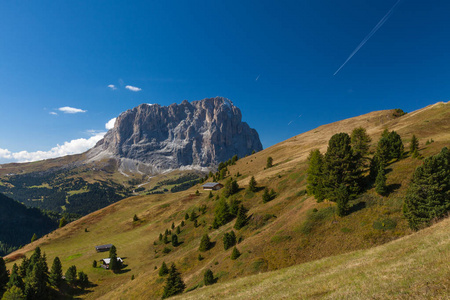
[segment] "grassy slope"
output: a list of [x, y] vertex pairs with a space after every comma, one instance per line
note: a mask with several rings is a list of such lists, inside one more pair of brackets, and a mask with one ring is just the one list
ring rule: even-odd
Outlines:
[[[290, 139], [251, 156], [239, 160], [236, 165], [229, 168], [231, 175], [240, 172], [239, 185], [245, 188], [251, 175], [255, 176], [259, 186], [274, 188], [278, 194], [277, 199], [262, 205], [261, 197], [262, 191], [255, 194], [242, 191], [236, 196], [249, 209], [252, 216], [250, 224], [236, 234], [244, 240], [237, 246], [243, 255], [236, 261], [229, 260], [231, 249], [224, 251], [221, 239], [224, 232], [231, 230], [234, 221], [216, 230], [209, 229], [213, 216], [214, 201], [207, 198], [207, 192], [195, 197], [194, 192], [200, 186], [175, 194], [131, 197], [89, 215], [60, 229], [12, 254], [8, 257], [18, 257], [22, 253], [28, 253], [37, 245], [41, 245], [51, 263], [55, 255], [61, 258], [64, 270], [73, 264], [88, 274], [91, 281], [97, 284], [85, 297], [110, 299], [129, 298], [160, 298], [164, 282], [153, 267], [160, 266], [163, 261], [176, 263], [189, 289], [200, 286], [205, 268], [211, 268], [221, 283], [235, 278], [294, 265], [360, 249], [369, 248], [411, 233], [401, 215], [402, 197], [414, 168], [422, 162], [410, 157], [390, 165], [392, 171], [387, 175], [391, 190], [389, 197], [378, 197], [371, 189], [360, 199], [353, 202], [354, 212], [345, 218], [334, 218], [332, 203], [317, 204], [313, 198], [302, 195], [301, 191], [305, 189], [306, 157], [311, 149], [320, 148], [324, 153], [329, 138], [336, 132], [350, 132], [355, 127], [364, 126], [372, 136], [374, 144], [384, 128], [398, 131], [407, 145], [413, 133], [419, 138], [424, 156], [435, 154], [450, 141], [450, 104], [438, 104], [396, 119], [392, 118], [392, 111], [381, 111], [323, 126]], [[197, 220], [202, 225], [195, 229], [189, 221], [178, 238], [184, 243], [167, 254], [162, 254], [163, 244], [152, 245], [174, 221], [177, 226], [183, 218], [186, 211], [190, 212], [204, 203], [209, 210]], [[94, 245], [112, 243], [117, 246], [119, 256], [126, 257], [125, 261], [128, 266], [123, 274], [115, 275], [102, 269], [92, 269], [92, 260], [104, 258], [104, 254], [95, 254]], [[203, 233], [208, 233], [216, 244], [214, 248], [202, 254], [206, 259], [197, 261], [199, 241]], [[396, 222], [397, 226], [390, 230], [378, 230], [373, 227], [374, 222], [388, 219]], [[265, 171], [264, 167], [268, 156], [273, 156], [275, 166]], [[432, 137], [436, 141], [424, 148], [424, 141]], [[141, 221], [133, 223], [131, 218], [136, 213]], [[312, 213], [312, 208], [318, 208], [319, 214]], [[130, 280], [132, 273], [137, 279]]]
[[199, 289], [176, 299], [320, 299], [447, 299], [450, 294], [450, 243], [450, 218], [443, 221], [419, 232], [375, 248], [357, 251], [341, 255], [329, 257], [312, 262], [279, 270], [246, 277], [225, 283]]

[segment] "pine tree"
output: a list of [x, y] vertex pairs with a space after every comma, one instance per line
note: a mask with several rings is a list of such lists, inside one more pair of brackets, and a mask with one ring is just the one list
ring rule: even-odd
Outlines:
[[212, 191], [210, 191], [208, 197], [209, 199], [213, 198], [213, 194]]
[[413, 135], [411, 140], [410, 147], [410, 152], [412, 156], [413, 157], [415, 158], [419, 156], [418, 150], [419, 148], [419, 142], [415, 135]]
[[175, 228], [175, 226], [174, 221], [171, 226], [171, 229], [174, 230]]
[[65, 274], [65, 280], [70, 284], [75, 284], [77, 279], [77, 270], [75, 265], [73, 265], [69, 267]]
[[204, 234], [202, 237], [199, 248], [199, 251], [203, 252], [209, 250], [211, 246], [211, 242], [209, 237], [208, 234]]
[[88, 287], [89, 283], [88, 275], [86, 274], [82, 271], [81, 271], [79, 272], [78, 273], [78, 280], [79, 284], [83, 289], [87, 287]]
[[376, 177], [375, 184], [375, 190], [378, 194], [383, 195], [387, 192], [386, 182], [386, 178], [384, 169], [382, 165], [381, 165]]
[[[314, 195], [318, 203], [325, 199], [325, 192], [323, 184], [324, 175], [323, 174], [323, 156], [318, 149], [316, 149], [311, 151], [308, 157], [307, 182], [307, 190], [309, 195]], [[263, 194], [263, 202], [268, 202], [270, 200], [267, 190], [267, 194]], [[264, 199], [269, 199], [265, 201]]]
[[109, 251], [109, 255], [110, 259], [114, 254], [117, 258], [117, 251], [115, 246], [113, 245], [112, 245]]
[[23, 300], [27, 299], [22, 290], [18, 287], [14, 285], [14, 286], [11, 287], [6, 291], [1, 299], [4, 300]]
[[225, 233], [223, 237], [224, 250], [226, 250], [232, 247], [236, 244], [236, 236], [233, 230], [229, 233]]
[[63, 216], [60, 220], [59, 224], [59, 228], [61, 228], [65, 226], [66, 224], [67, 226], [67, 222], [65, 218]]
[[6, 268], [5, 262], [3, 258], [4, 257], [0, 257], [0, 295], [6, 290], [6, 286], [9, 281], [9, 276], [8, 272]]
[[267, 159], [266, 166], [266, 168], [271, 168], [273, 165], [273, 161], [272, 157], [269, 156]]
[[119, 262], [116, 254], [114, 254], [114, 255], [110, 257], [110, 260], [109, 269], [113, 271], [113, 273], [117, 273], [121, 268], [121, 263]]
[[37, 241], [37, 235], [34, 233], [31, 239], [31, 243], [35, 241], [36, 239]]
[[163, 236], [160, 232], [159, 237], [159, 241], [162, 241], [163, 237]]
[[237, 248], [235, 247], [234, 247], [232, 252], [231, 255], [231, 260], [236, 260], [241, 254]]
[[324, 157], [323, 180], [323, 184], [326, 197], [329, 201], [337, 202], [341, 196], [338, 191], [341, 185], [345, 186], [348, 199], [353, 198], [357, 195], [360, 189], [359, 184], [362, 177], [361, 171], [358, 167], [358, 158], [353, 153], [350, 142], [350, 138], [347, 133], [339, 133], [332, 136], [329, 142], [327, 151]]
[[52, 265], [49, 277], [49, 280], [50, 284], [56, 287], [57, 287], [61, 284], [63, 272], [62, 271], [62, 266], [59, 257], [55, 257]]
[[136, 214], [133, 216], [133, 221], [135, 222], [139, 221], [139, 219]]
[[239, 188], [239, 186], [236, 180], [234, 180], [231, 178], [229, 178], [225, 184], [224, 188], [222, 193], [225, 198], [227, 198], [232, 195], [238, 192]]
[[180, 226], [177, 226], [176, 230], [176, 234], [180, 234], [181, 230]]
[[166, 244], [169, 242], [168, 239], [167, 235], [165, 234], [163, 238], [163, 243]]
[[340, 216], [345, 216], [348, 212], [349, 206], [348, 208], [349, 194], [347, 188], [344, 184], [341, 184], [337, 190], [335, 196], [336, 201], [337, 205], [337, 215]]
[[7, 287], [10, 288], [13, 286], [15, 286], [19, 288], [23, 291], [24, 287], [24, 283], [22, 277], [20, 277], [19, 273], [19, 269], [17, 265], [18, 264], [14, 264], [12, 268], [11, 274], [8, 282]]
[[235, 154], [231, 159], [231, 165], [235, 165], [236, 161], [237, 163], [238, 158], [237, 154], [236, 156]]
[[425, 159], [423, 165], [418, 167], [413, 174], [413, 178], [408, 188], [404, 203], [403, 210], [404, 215], [408, 221], [409, 225], [412, 229], [417, 230], [424, 226], [428, 226], [432, 220], [441, 218], [447, 214], [450, 210], [450, 152], [445, 146], [439, 154]]
[[92, 266], [93, 268], [97, 268], [97, 261], [95, 260], [93, 260]]
[[21, 278], [25, 278], [26, 276], [27, 271], [30, 263], [28, 259], [24, 256], [22, 260], [21, 265], [19, 267], [19, 275]]
[[185, 216], [185, 220], [188, 220], [190, 217], [188, 213], [186, 213]]
[[172, 245], [173, 247], [177, 247], [178, 245], [178, 238], [176, 234], [173, 234], [171, 240]]
[[262, 197], [263, 203], [266, 203], [270, 201], [271, 199], [268, 188], [266, 187], [264, 190]]
[[215, 283], [215, 281], [213, 273], [210, 269], [207, 269], [204, 274], [204, 283], [205, 287], [207, 285], [211, 285]]
[[159, 270], [158, 276], [159, 275], [161, 277], [169, 273], [169, 270], [166, 264], [164, 263], [166, 262], [163, 262]]
[[164, 289], [162, 298], [164, 299], [174, 295], [181, 294], [184, 290], [186, 286], [185, 285], [181, 277], [181, 275], [177, 270], [174, 264], [172, 264], [169, 273]]
[[366, 129], [362, 127], [358, 127], [353, 130], [351, 136], [351, 142], [353, 151], [355, 155], [359, 155], [361, 158], [366, 156], [368, 153], [370, 146], [371, 139], [369, 135], [367, 134]]
[[251, 192], [256, 192], [257, 190], [257, 183], [254, 177], [255, 176], [252, 176], [249, 182], [248, 190]]
[[196, 213], [194, 212], [196, 211], [193, 211], [190, 216], [189, 220], [191, 221], [195, 221], [197, 217]]
[[222, 226], [230, 221], [232, 217], [228, 204], [224, 199], [221, 199], [217, 202], [214, 213], [216, 223], [218, 226]]
[[248, 217], [247, 216], [247, 211], [243, 205], [242, 204], [239, 208], [236, 220], [234, 227], [235, 229], [239, 230], [246, 225]]

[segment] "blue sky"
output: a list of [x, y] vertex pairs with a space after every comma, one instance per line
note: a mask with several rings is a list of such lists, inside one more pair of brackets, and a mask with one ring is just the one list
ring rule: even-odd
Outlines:
[[263, 146], [267, 147], [320, 125], [377, 110], [396, 108], [411, 111], [439, 101], [450, 101], [450, 1], [428, 1], [402, 0], [384, 22], [337, 74], [333, 75], [355, 49], [396, 4], [398, 0], [374, 0], [334, 1], [330, 0], [292, 1], [0, 1], [0, 121], [0, 163], [41, 158], [80, 151], [99, 139], [106, 130], [104, 124], [121, 113], [142, 103], [156, 103], [167, 105], [217, 96], [227, 97], [242, 110], [244, 120], [259, 132]]

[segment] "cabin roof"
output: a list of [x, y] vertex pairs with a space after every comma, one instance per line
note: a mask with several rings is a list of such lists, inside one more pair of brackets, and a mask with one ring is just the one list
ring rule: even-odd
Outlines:
[[211, 188], [216, 186], [217, 185], [221, 185], [220, 183], [214, 182], [207, 182], [209, 183], [205, 183], [202, 187]]

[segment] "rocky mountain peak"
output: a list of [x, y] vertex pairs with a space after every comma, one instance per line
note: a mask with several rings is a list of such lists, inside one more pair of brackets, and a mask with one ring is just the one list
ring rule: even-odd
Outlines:
[[262, 146], [257, 132], [242, 121], [241, 111], [228, 98], [216, 97], [190, 102], [185, 100], [178, 104], [174, 103], [168, 106], [162, 106], [158, 104], [142, 104], [119, 115], [114, 126], [96, 146], [88, 152], [89, 159], [96, 160], [111, 157], [120, 159], [122, 169], [150, 173], [160, 172], [165, 170], [190, 167], [191, 168], [211, 167], [236, 155], [242, 157], [249, 154], [254, 150], [262, 150]]

